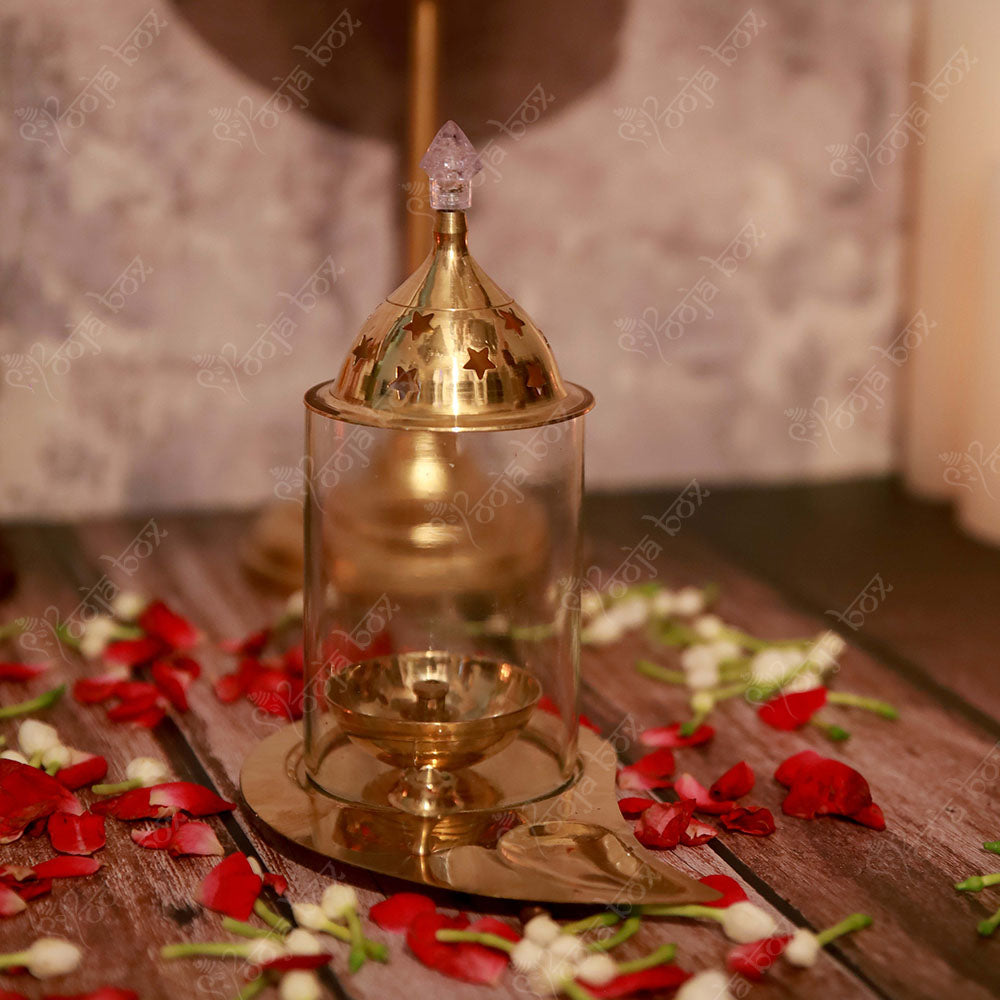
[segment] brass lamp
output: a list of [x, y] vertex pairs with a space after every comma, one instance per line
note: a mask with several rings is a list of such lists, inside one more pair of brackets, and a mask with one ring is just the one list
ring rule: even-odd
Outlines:
[[434, 247], [424, 263], [365, 321], [337, 377], [306, 392], [305, 627], [306, 699], [303, 730], [291, 726], [258, 746], [243, 766], [243, 795], [262, 818], [291, 839], [363, 867], [469, 892], [552, 901], [610, 901], [632, 891], [648, 902], [694, 902], [712, 898], [714, 892], [654, 861], [632, 838], [614, 799], [615, 748], [578, 727], [579, 605], [579, 521], [583, 479], [583, 424], [594, 398], [587, 390], [562, 380], [548, 343], [523, 309], [489, 278], [468, 252], [466, 215], [480, 158], [457, 124], [444, 124], [420, 164], [430, 176]]

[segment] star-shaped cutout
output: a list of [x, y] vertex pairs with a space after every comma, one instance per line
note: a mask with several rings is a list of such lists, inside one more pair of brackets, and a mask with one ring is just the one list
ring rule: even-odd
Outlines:
[[484, 378], [486, 371], [497, 368], [495, 364], [488, 356], [488, 348], [484, 348], [480, 350], [476, 350], [468, 347], [469, 357], [468, 362], [464, 365], [464, 369], [475, 371], [479, 379]]
[[370, 359], [374, 352], [374, 338], [364, 337], [360, 343], [353, 349], [352, 353], [355, 359], [355, 365]]
[[513, 310], [498, 310], [498, 314], [504, 318], [506, 330], [515, 330], [519, 336], [523, 336], [522, 328], [525, 323], [514, 314]]
[[415, 311], [410, 322], [403, 327], [403, 329], [411, 332], [414, 340], [416, 340], [422, 334], [434, 331], [429, 321], [434, 317], [434, 313], [423, 315]]
[[416, 391], [419, 387], [416, 366], [406, 371], [402, 366], [397, 366], [395, 379], [388, 383], [388, 388], [393, 390], [398, 394], [398, 398], [402, 399], [411, 391]]
[[527, 362], [525, 366], [526, 374], [526, 387], [536, 389], [540, 395], [541, 389], [545, 387], [546, 382], [543, 370], [538, 362]]

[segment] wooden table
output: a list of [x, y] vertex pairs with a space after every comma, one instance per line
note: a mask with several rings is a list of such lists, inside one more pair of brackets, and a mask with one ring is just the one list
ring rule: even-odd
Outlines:
[[[779, 963], [763, 985], [734, 984], [735, 996], [811, 997], [986, 998], [1000, 995], [1000, 939], [979, 939], [974, 925], [1000, 903], [1000, 891], [958, 894], [951, 885], [970, 874], [1000, 868], [1000, 859], [981, 851], [982, 841], [1000, 837], [1000, 672], [996, 667], [997, 609], [1000, 605], [1000, 554], [959, 535], [942, 509], [906, 500], [890, 482], [824, 488], [716, 491], [663, 549], [657, 576], [669, 585], [716, 583], [722, 588], [717, 610], [725, 620], [762, 637], [803, 636], [834, 626], [850, 642], [836, 686], [892, 701], [903, 715], [895, 724], [860, 712], [835, 712], [854, 737], [833, 749], [816, 729], [781, 734], [762, 725], [746, 704], [728, 702], [716, 712], [717, 737], [706, 750], [679, 752], [680, 765], [707, 783], [740, 758], [749, 761], [759, 777], [752, 799], [775, 812], [779, 830], [764, 839], [724, 833], [702, 849], [678, 848], [668, 859], [692, 873], [726, 872], [737, 878], [784, 923], [822, 928], [859, 909], [874, 916], [875, 926], [838, 943], [808, 972]], [[136, 987], [143, 998], [234, 997], [243, 981], [238, 963], [214, 960], [162, 963], [157, 952], [164, 942], [223, 939], [218, 917], [194, 903], [198, 885], [215, 859], [174, 859], [132, 845], [127, 825], [109, 821], [103, 871], [86, 880], [62, 882], [18, 917], [0, 923], [4, 952], [49, 932], [81, 942], [87, 950], [84, 968], [56, 984], [60, 993], [77, 992], [107, 983]], [[202, 626], [211, 640], [238, 636], [272, 618], [279, 603], [248, 585], [234, 555], [250, 520], [249, 513], [156, 517], [167, 536], [134, 577], [119, 582], [164, 599]], [[137, 753], [165, 757], [179, 776], [206, 784], [233, 800], [243, 754], [271, 729], [245, 703], [221, 706], [205, 681], [191, 687], [192, 711], [170, 717], [152, 732], [108, 725], [101, 707], [85, 708], [66, 698], [50, 718], [76, 746], [107, 755], [113, 776]], [[145, 518], [60, 526], [17, 524], [2, 532], [18, 587], [0, 608], [0, 621], [56, 607], [65, 615], [111, 565], [100, 557], [120, 553]], [[866, 775], [889, 825], [882, 834], [838, 820], [800, 821], [780, 814], [782, 790], [771, 778], [776, 763], [806, 746], [842, 758]], [[687, 717], [682, 692], [640, 676], [632, 668], [644, 642], [630, 636], [612, 647], [583, 652], [583, 709], [607, 732], [628, 733]], [[356, 884], [365, 905], [403, 887], [279, 843], [242, 808], [213, 823], [226, 849], [247, 851], [290, 878], [289, 899], [314, 900], [333, 875]], [[388, 936], [392, 963], [348, 975], [343, 955], [333, 961], [330, 994], [341, 998], [516, 996], [510, 974], [493, 990], [447, 980], [417, 964], [398, 937]], [[591, 498], [586, 563], [612, 570], [652, 526], [642, 515], [664, 512], [677, 492]], [[621, 953], [633, 957], [668, 939], [678, 942], [680, 965], [695, 970], [722, 963], [728, 946], [715, 926], [650, 920]], [[856, 632], [835, 620], [876, 573], [893, 589]], [[24, 841], [0, 849], [0, 860], [26, 864], [50, 853], [44, 841]], [[440, 904], [516, 916], [517, 906], [442, 894]], [[210, 640], [199, 653], [209, 679], [229, 668]], [[42, 996], [41, 984], [0, 977], [0, 985]], [[0, 687], [4, 704], [23, 696], [24, 686]], [[66, 663], [52, 672], [71, 678], [80, 666]]]

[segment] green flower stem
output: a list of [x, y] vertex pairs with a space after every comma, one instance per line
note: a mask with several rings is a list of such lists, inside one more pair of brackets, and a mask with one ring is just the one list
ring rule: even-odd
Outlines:
[[62, 644], [74, 650], [80, 650], [80, 640], [73, 636], [69, 631], [68, 627], [65, 623], [59, 622], [55, 627], [54, 631], [57, 638]]
[[19, 618], [0, 626], [0, 642], [9, 640], [18, 637], [26, 628], [26, 618]]
[[137, 778], [123, 781], [117, 783], [97, 784], [91, 786], [91, 790], [96, 794], [101, 795], [112, 795], [121, 793], [142, 787], [142, 780]]
[[61, 769], [61, 765], [57, 763], [51, 763], [43, 768], [49, 776], [53, 776]]
[[849, 731], [838, 725], [826, 722], [814, 717], [809, 720], [810, 724], [821, 730], [826, 737], [833, 742], [843, 742], [849, 739], [851, 735]]
[[899, 716], [898, 710], [892, 705], [884, 701], [847, 692], [839, 691], [829, 691], [827, 695], [828, 704], [834, 704], [865, 709], [887, 719], [896, 720]]
[[672, 942], [659, 947], [644, 957], [618, 964], [617, 969], [619, 975], [623, 975], [641, 971], [671, 962], [676, 954], [676, 947]]
[[646, 904], [641, 907], [641, 914], [651, 916], [673, 916], [700, 919], [709, 919], [722, 922], [724, 911], [720, 909], [696, 904], [678, 905], [656, 904]]
[[666, 683], [685, 686], [687, 682], [686, 676], [682, 671], [670, 669], [645, 659], [639, 659], [636, 664], [636, 671], [646, 676]]
[[253, 939], [266, 938], [273, 938], [278, 936], [272, 931], [264, 929], [236, 919], [227, 916], [223, 919], [222, 924], [223, 928], [233, 933], [244, 937]]
[[597, 952], [609, 951], [630, 938], [638, 931], [641, 925], [641, 917], [637, 915], [629, 917], [615, 933], [607, 938], [596, 940], [588, 944], [589, 950]]
[[347, 924], [351, 940], [351, 945], [349, 957], [349, 970], [353, 973], [360, 969], [366, 960], [365, 939], [357, 913], [352, 905], [344, 910], [343, 915]]
[[257, 915], [276, 931], [280, 934], [284, 935], [291, 931], [293, 925], [286, 919], [277, 914], [261, 900], [257, 899], [254, 904], [253, 910]]
[[0, 734], [0, 750], [6, 748], [7, 744], [6, 737]]
[[230, 942], [196, 942], [170, 945], [161, 948], [160, 955], [165, 960], [200, 956], [223, 957], [236, 957], [245, 958], [249, 955], [249, 945]]
[[573, 980], [567, 980], [559, 985], [559, 991], [572, 1000], [595, 1000], [594, 995], [578, 983]]
[[1000, 908], [992, 916], [980, 922], [977, 926], [977, 932], [982, 936], [991, 936], [1000, 924]]
[[1000, 840], [984, 842], [983, 846], [985, 850], [995, 853], [1000, 854]]
[[611, 926], [621, 921], [623, 917], [614, 910], [608, 910], [562, 926], [562, 933], [575, 935], [601, 927]]
[[40, 768], [44, 752], [42, 751], [37, 751], [31, 755], [28, 762], [30, 767], [36, 768]]
[[711, 695], [716, 703], [720, 701], [728, 699], [744, 693], [746, 689], [746, 683], [742, 682], [735, 683], [717, 688], [709, 689], [707, 693]]
[[[352, 938], [349, 928], [327, 920], [318, 930], [345, 942], [351, 942]], [[388, 961], [388, 951], [385, 945], [365, 938], [364, 945], [365, 951], [369, 958], [384, 963]]]
[[818, 941], [821, 947], [824, 947], [835, 939], [848, 933], [863, 929], [873, 924], [873, 917], [863, 913], [853, 913], [838, 923], [816, 935]]
[[993, 885], [1000, 884], [1000, 873], [992, 873], [980, 876], [972, 876], [961, 882], [955, 884], [955, 889], [962, 891], [970, 891], [977, 892], [985, 888]]
[[29, 955], [27, 951], [21, 951], [23, 952], [9, 953], [5, 955], [0, 955], [0, 970], [7, 968], [25, 965], [29, 960]]
[[654, 624], [648, 631], [649, 638], [662, 645], [671, 646], [687, 646], [699, 642], [700, 638], [692, 629], [673, 621], [668, 620], [664, 622]]
[[64, 694], [66, 686], [60, 685], [30, 700], [16, 704], [0, 708], [0, 719], [16, 717], [29, 714], [46, 709], [57, 703]]
[[436, 939], [443, 942], [467, 942], [476, 943], [503, 951], [509, 954], [513, 951], [514, 943], [502, 936], [486, 932], [480, 932], [452, 929], [441, 929], [436, 932]]
[[249, 982], [242, 989], [233, 1000], [252, 1000], [260, 994], [269, 984], [269, 977], [265, 974], [261, 974]]

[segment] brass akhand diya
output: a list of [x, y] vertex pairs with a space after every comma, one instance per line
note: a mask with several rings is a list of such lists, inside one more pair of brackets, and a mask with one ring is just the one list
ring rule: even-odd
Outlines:
[[580, 507], [583, 483], [583, 423], [594, 399], [587, 390], [562, 380], [547, 341], [521, 307], [486, 275], [468, 251], [466, 215], [480, 158], [461, 130], [450, 121], [438, 133], [420, 164], [430, 176], [435, 245], [423, 265], [372, 313], [357, 336], [337, 378], [306, 392], [308, 489], [305, 513], [305, 724], [288, 727], [257, 746], [243, 766], [242, 785], [246, 801], [268, 824], [297, 843], [364, 868], [459, 890], [503, 897], [566, 902], [694, 902], [714, 899], [714, 892], [661, 863], [635, 841], [615, 802], [615, 749], [578, 725]]

